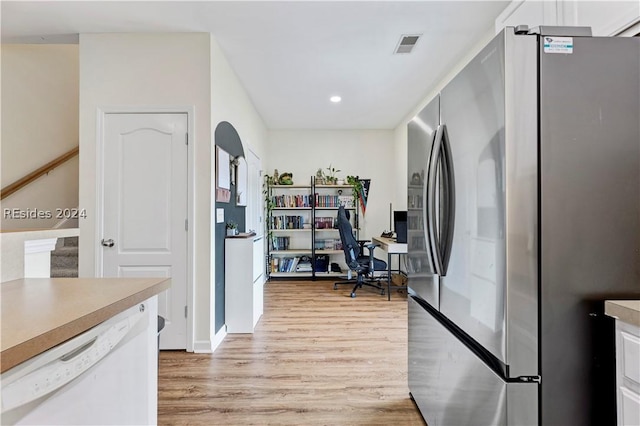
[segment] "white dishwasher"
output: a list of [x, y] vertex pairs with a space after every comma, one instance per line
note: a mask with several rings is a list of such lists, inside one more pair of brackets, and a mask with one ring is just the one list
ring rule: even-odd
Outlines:
[[114, 425], [155, 424], [157, 420], [157, 355], [156, 324], [149, 318], [157, 318], [157, 297], [155, 296], [142, 303], [128, 309], [83, 333], [7, 371], [0, 376], [1, 390], [1, 421], [2, 425], [17, 424], [48, 425], [75, 424], [79, 425], [102, 424]]

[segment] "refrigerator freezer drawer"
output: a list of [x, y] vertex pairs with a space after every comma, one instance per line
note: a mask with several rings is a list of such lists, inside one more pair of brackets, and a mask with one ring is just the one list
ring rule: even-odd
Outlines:
[[508, 383], [490, 369], [463, 344], [418, 303], [410, 296], [409, 301], [409, 388], [416, 403], [429, 426], [492, 425], [538, 425], [538, 384]]

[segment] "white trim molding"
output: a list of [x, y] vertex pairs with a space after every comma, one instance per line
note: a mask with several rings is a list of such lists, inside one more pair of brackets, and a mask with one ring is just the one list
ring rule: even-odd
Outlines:
[[51, 252], [55, 249], [57, 238], [50, 238], [46, 239], [30, 240], [24, 242], [24, 278], [47, 278], [51, 276]]
[[50, 252], [54, 250], [57, 242], [57, 238], [52, 238], [46, 239], [24, 241], [24, 251], [25, 255], [40, 253], [45, 252]]

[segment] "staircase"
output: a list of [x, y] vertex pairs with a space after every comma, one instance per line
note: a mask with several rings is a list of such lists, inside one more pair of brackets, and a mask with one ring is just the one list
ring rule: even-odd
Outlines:
[[51, 277], [78, 277], [78, 236], [72, 237], [59, 238], [54, 251], [51, 252]]

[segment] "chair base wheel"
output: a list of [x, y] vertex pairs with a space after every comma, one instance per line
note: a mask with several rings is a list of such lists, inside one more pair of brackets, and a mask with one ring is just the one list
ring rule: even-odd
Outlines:
[[337, 284], [334, 284], [333, 289], [336, 290], [337, 290]]
[[351, 298], [355, 298], [356, 297], [356, 293], [354, 292], [353, 292], [350, 294]]

